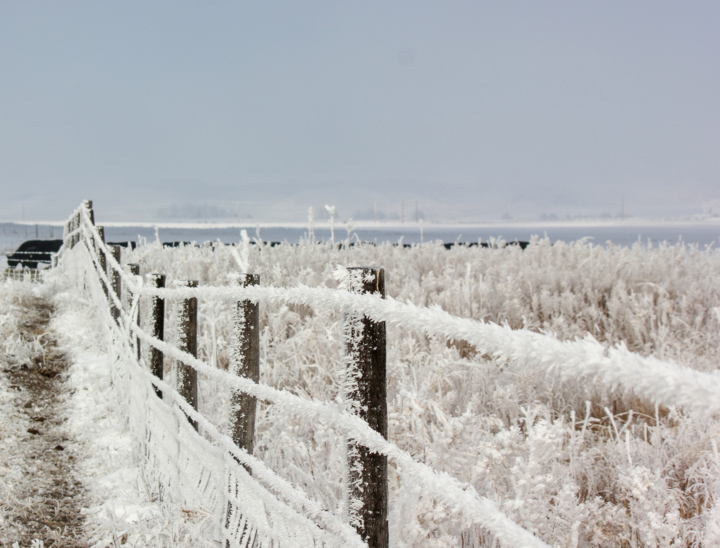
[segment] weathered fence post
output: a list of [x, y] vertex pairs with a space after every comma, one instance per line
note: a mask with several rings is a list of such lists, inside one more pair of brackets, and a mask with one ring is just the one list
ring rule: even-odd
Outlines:
[[[350, 358], [348, 366], [346, 385], [346, 397], [350, 401], [352, 412], [368, 423], [370, 427], [387, 439], [388, 431], [387, 410], [386, 363], [386, 322], [375, 322], [364, 316], [352, 315], [348, 319], [348, 330], [347, 351]], [[387, 457], [373, 452], [361, 445], [348, 442], [348, 505], [351, 523], [370, 548], [387, 548], [389, 544], [388, 513], [388, 466]], [[349, 268], [349, 290], [358, 293], [374, 293], [385, 297], [384, 268]]]
[[95, 224], [93, 205], [93, 204], [92, 200], [84, 200], [84, 205], [87, 210], [89, 219], [91, 224]]
[[[110, 269], [110, 275], [111, 289], [121, 302], [121, 279], [120, 274], [112, 265]], [[120, 310], [117, 306], [114, 299], [110, 298], [110, 302], [112, 315], [118, 325], [120, 322]], [[116, 245], [117, 246], [110, 246], [111, 253], [116, 262], [119, 264], [121, 259], [121, 247]]]
[[[231, 372], [236, 375], [245, 377], [258, 383], [260, 370], [259, 363], [260, 346], [259, 331], [259, 305], [249, 300], [237, 302], [237, 307], [234, 322], [234, 346], [231, 361]], [[234, 391], [231, 400], [231, 422], [230, 426], [232, 439], [238, 447], [252, 454], [254, 449], [254, 440], [256, 409], [257, 402], [256, 398], [240, 391]], [[236, 283], [244, 287], [259, 285], [259, 275], [249, 274], [241, 274]]]
[[[135, 276], [139, 276], [140, 272], [140, 268], [139, 264], [135, 263], [128, 263], [129, 270], [131, 275]], [[135, 316], [130, 318], [130, 321], [138, 325], [139, 327], [140, 321], [140, 304], [138, 300]], [[135, 342], [138, 362], [141, 358], [141, 352], [140, 339], [136, 335]], [[129, 301], [132, 307], [132, 301], [134, 296], [129, 290], [128, 292]]]
[[[85, 200], [83, 203], [87, 211], [88, 217], [92, 225], [96, 224], [95, 223], [94, 215], [93, 204], [92, 200]], [[91, 238], [90, 242], [87, 243], [92, 247], [93, 250], [97, 250], [97, 245], [94, 239], [95, 238]]]
[[[78, 229], [80, 228], [80, 214], [78, 211], [75, 216], [75, 228]], [[77, 245], [80, 241], [80, 234], [79, 230], [75, 237], [74, 236], [75, 241], [74, 245]]]
[[[165, 310], [164, 303], [164, 299], [154, 296], [152, 300], [152, 336], [157, 339], [164, 341], [164, 316]], [[164, 357], [163, 352], [153, 346], [150, 346], [150, 366], [152, 374], [157, 378], [162, 380], [164, 376]], [[165, 288], [165, 275], [161, 274], [149, 274], [148, 276], [155, 288]], [[155, 387], [156, 395], [162, 399], [162, 392], [159, 388]]]
[[[76, 217], [72, 216], [69, 221], [69, 232], [73, 232], [75, 228], [75, 218]], [[75, 244], [75, 235], [69, 236], [70, 240], [70, 249], [74, 248]]]
[[[97, 249], [100, 266], [101, 271], [107, 274], [106, 256], [103, 250], [98, 247]], [[100, 238], [103, 243], [105, 242], [105, 238], [104, 227], [98, 225], [97, 231]], [[106, 297], [108, 297], [108, 288], [104, 281], [105, 280], [100, 279], [101, 287], [102, 287]]]
[[[181, 339], [179, 348], [197, 358], [197, 298], [193, 297], [184, 300], [181, 310], [180, 325]], [[178, 361], [178, 391], [193, 409], [197, 410], [197, 372], [193, 367]], [[185, 282], [186, 287], [192, 288], [197, 287], [198, 282], [193, 280]], [[196, 421], [188, 417], [189, 421], [197, 431], [198, 425]]]
[[[92, 200], [83, 200], [83, 206], [87, 209], [87, 214], [91, 224], [94, 225], [95, 223], [94, 215], [93, 204]], [[77, 228], [79, 228], [81, 223], [81, 216], [79, 213], [77, 217], [78, 224]], [[93, 239], [90, 243], [93, 247], [93, 249], [96, 249], [96, 244]], [[76, 243], [80, 241], [80, 233], [76, 237]]]

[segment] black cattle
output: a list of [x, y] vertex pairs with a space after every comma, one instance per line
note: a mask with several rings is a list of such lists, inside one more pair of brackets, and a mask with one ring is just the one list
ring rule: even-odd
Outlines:
[[107, 242], [106, 245], [111, 246], [118, 246], [123, 247], [125, 248], [130, 247], [130, 249], [136, 249], [137, 243], [133, 241], [127, 241], [123, 242]]
[[[215, 243], [212, 241], [207, 241], [202, 244], [198, 244], [193, 242], [173, 241], [175, 242], [163, 242], [162, 245], [164, 247], [169, 247], [174, 248], [183, 246], [208, 247]], [[275, 241], [267, 242], [269, 241], [262, 241], [263, 245], [274, 247], [283, 244], [283, 242]], [[252, 245], [256, 245], [256, 241], [253, 240], [249, 242]], [[234, 243], [224, 244], [225, 245], [235, 245]], [[134, 247], [134, 241], [133, 244]]]
[[8, 266], [14, 268], [19, 264], [25, 267], [36, 269], [39, 263], [50, 264], [52, 253], [57, 253], [63, 244], [63, 240], [29, 240], [21, 244], [14, 253], [7, 258]]
[[[497, 248], [499, 247], [497, 243], [491, 244], [488, 242], [483, 242], [479, 244], [477, 242], [465, 243], [445, 243], [443, 244], [446, 249], [449, 250], [456, 245], [471, 247], [478, 247], [478, 245], [485, 248]], [[523, 251], [529, 244], [529, 242], [523, 241], [516, 241], [506, 242], [505, 245], [508, 246], [519, 246]]]
[[[266, 246], [275, 247], [288, 242], [270, 241], [263, 241], [262, 244]], [[254, 239], [249, 242], [252, 245], [256, 245], [257, 243]], [[230, 245], [235, 245], [233, 244], [227, 244]]]

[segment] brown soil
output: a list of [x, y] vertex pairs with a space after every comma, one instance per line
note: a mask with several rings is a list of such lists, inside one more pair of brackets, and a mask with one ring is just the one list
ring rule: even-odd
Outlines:
[[10, 367], [3, 370], [13, 389], [17, 391], [17, 415], [25, 414], [29, 420], [28, 436], [20, 441], [25, 458], [22, 484], [15, 486], [13, 515], [4, 518], [13, 525], [12, 541], [0, 538], [0, 547], [10, 547], [15, 541], [22, 547], [29, 547], [34, 539], [43, 540], [45, 548], [71, 548], [88, 546], [83, 541], [83, 521], [80, 511], [84, 497], [83, 488], [74, 473], [74, 458], [64, 431], [63, 393], [65, 376], [68, 365], [65, 358], [58, 349], [53, 333], [47, 330], [52, 309], [46, 301], [36, 298], [26, 302], [22, 317], [22, 336], [29, 341], [38, 339], [42, 346], [33, 357], [33, 363]]

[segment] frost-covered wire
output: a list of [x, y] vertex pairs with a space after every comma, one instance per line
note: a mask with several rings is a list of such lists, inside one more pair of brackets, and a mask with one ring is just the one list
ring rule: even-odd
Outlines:
[[[165, 406], [171, 403], [176, 405], [177, 420], [182, 424], [188, 417], [197, 422], [206, 434], [216, 442], [218, 447], [227, 452], [236, 460], [231, 463], [237, 474], [247, 476], [246, 481], [256, 482], [257, 495], [261, 501], [265, 510], [271, 510], [283, 519], [283, 523], [295, 523], [306, 529], [315, 530], [314, 536], [328, 546], [364, 546], [361, 539], [351, 527], [307, 497], [269, 469], [259, 460], [236, 446], [229, 437], [223, 434], [201, 414], [192, 408], [177, 391], [142, 367], [132, 358], [134, 352], [126, 334], [112, 320], [107, 323], [116, 336], [116, 350], [126, 355], [126, 362], [138, 373], [142, 376], [148, 386], [153, 385], [158, 387], [168, 401]], [[261, 523], [252, 526], [268, 538], [280, 540], [282, 546], [300, 546], [281, 531], [268, 531]], [[200, 437], [196, 437], [194, 445], [200, 444], [204, 446], [196, 448], [202, 455], [208, 451], [207, 441]], [[254, 512], [246, 508], [247, 502], [234, 498], [235, 505], [245, 510], [245, 514]], [[170, 428], [165, 428], [177, 443], [187, 444], [188, 440], [179, 438]], [[290, 506], [284, 506], [262, 486], [267, 486], [283, 501]], [[132, 315], [120, 310], [124, 321], [130, 322]], [[150, 400], [161, 404], [160, 400], [155, 400], [155, 393], [150, 389]], [[93, 259], [93, 253], [85, 246], [82, 250]], [[327, 532], [317, 528], [314, 519], [326, 528]], [[247, 475], [243, 466], [252, 471], [252, 477]], [[100, 270], [100, 278], [107, 283], [107, 279]], [[100, 263], [93, 260], [94, 267]]]
[[291, 288], [261, 287], [206, 287], [194, 289], [166, 289], [145, 287], [136, 289], [142, 294], [149, 296], [182, 298], [199, 297], [233, 300], [245, 300], [304, 304], [320, 309], [332, 307], [340, 312], [362, 314], [375, 321], [382, 321], [403, 329], [450, 340], [465, 340], [480, 351], [503, 360], [510, 360], [528, 368], [559, 372], [564, 379], [588, 378], [601, 381], [613, 388], [622, 387], [659, 405], [682, 407], [702, 418], [720, 414], [720, 374], [707, 373], [650, 357], [644, 357], [630, 351], [623, 345], [608, 348], [590, 336], [572, 341], [561, 341], [552, 335], [512, 329], [508, 326], [455, 317], [437, 307], [420, 307], [411, 303], [401, 303], [389, 297], [383, 299], [374, 295], [358, 295], [326, 288], [313, 288], [302, 286]]
[[[363, 314], [375, 321], [382, 321], [407, 330], [451, 340], [465, 340], [482, 352], [503, 359], [511, 360], [528, 368], [558, 371], [563, 379], [576, 379], [582, 377], [603, 382], [613, 388], [621, 387], [660, 405], [682, 407], [701, 418], [720, 414], [720, 374], [707, 373], [651, 357], [644, 357], [630, 351], [623, 345], [607, 348], [589, 335], [579, 340], [561, 341], [552, 335], [524, 330], [513, 330], [509, 326], [456, 317], [437, 307], [420, 307], [411, 303], [401, 303], [389, 297], [384, 299], [372, 294], [357, 294], [325, 288], [313, 288], [302, 286], [291, 288], [261, 287], [257, 286], [241, 287], [155, 288], [147, 287], [139, 288], [129, 274], [125, 273], [109, 252], [95, 230], [89, 230], [96, 243], [105, 250], [109, 262], [120, 274], [133, 292], [148, 296], [185, 298], [198, 297], [222, 299], [279, 302], [308, 305], [320, 309], [332, 308], [350, 314]], [[91, 226], [87, 218], [80, 210], [83, 220]]]
[[497, 508], [494, 502], [478, 496], [472, 487], [468, 487], [446, 473], [436, 471], [426, 465], [416, 462], [412, 457], [384, 438], [359, 417], [345, 413], [334, 404], [304, 399], [284, 390], [279, 390], [260, 383], [256, 383], [245, 377], [236, 377], [208, 365], [190, 354], [151, 336], [133, 323], [132, 330], [143, 342], [151, 345], [170, 357], [190, 366], [208, 377], [220, 380], [232, 388], [273, 404], [291, 413], [297, 418], [310, 423], [321, 421], [343, 433], [351, 440], [377, 453], [384, 454], [403, 471], [408, 480], [429, 488], [430, 494], [447, 505], [451, 513], [460, 516], [465, 526], [480, 525], [508, 544], [520, 546], [548, 546], [513, 522]]
[[[720, 403], [714, 400], [720, 384], [718, 375], [704, 373], [653, 358], [645, 358], [630, 352], [623, 346], [607, 348], [592, 338], [562, 342], [553, 336], [455, 317], [438, 308], [426, 308], [395, 301], [391, 298], [384, 300], [368, 295], [360, 296], [330, 289], [299, 287], [294, 288], [256, 287], [205, 287], [194, 289], [169, 289], [139, 288], [125, 277], [130, 289], [144, 295], [163, 297], [208, 297], [232, 300], [247, 300], [306, 304], [316, 308], [333, 308], [340, 311], [364, 314], [376, 321], [385, 321], [391, 324], [428, 335], [467, 341], [481, 351], [503, 359], [512, 360], [526, 367], [549, 371], [556, 370], [565, 378], [587, 377], [603, 381], [613, 387], [621, 386], [662, 405], [683, 407], [703, 417], [720, 412]], [[103, 249], [103, 244], [92, 229], [91, 234], [98, 248]], [[110, 254], [106, 252], [111, 266], [123, 273]]]
[[[426, 465], [417, 462], [408, 454], [373, 430], [361, 418], [345, 413], [334, 404], [314, 400], [309, 401], [282, 390], [278, 390], [242, 377], [237, 377], [212, 367], [191, 355], [148, 334], [135, 324], [123, 310], [119, 300], [110, 287], [109, 294], [119, 309], [122, 320], [128, 324], [135, 335], [170, 357], [194, 368], [208, 377], [221, 380], [233, 388], [292, 412], [297, 418], [308, 421], [321, 421], [342, 432], [352, 441], [380, 454], [384, 454], [401, 469], [405, 478], [409, 481], [423, 486], [426, 493], [442, 503], [451, 515], [457, 516], [463, 528], [482, 526], [502, 542], [514, 546], [548, 547], [548, 545], [515, 523], [499, 510], [493, 501], [479, 496], [473, 487], [463, 484], [448, 474], [436, 471]], [[81, 209], [81, 219], [85, 226], [85, 234], [93, 238], [96, 246], [105, 252], [110, 266], [118, 271], [134, 294], [155, 295], [148, 289], [137, 285], [133, 277], [125, 273], [121, 267], [112, 257]], [[108, 277], [98, 267], [99, 263], [94, 246], [84, 246], [102, 281], [109, 285]], [[161, 291], [157, 296], [194, 297], [197, 293], [186, 294], [182, 288]], [[256, 301], [268, 296], [251, 293], [244, 298]], [[322, 293], [323, 303], [333, 306], [332, 296]], [[286, 298], [277, 288], [261, 288], [279, 291], [275, 298]], [[315, 291], [310, 288], [295, 288], [304, 291]], [[335, 291], [338, 295], [353, 295]], [[236, 293], [230, 293], [229, 297], [236, 298]], [[365, 313], [361, 308], [356, 312]], [[311, 297], [312, 304], [317, 299]], [[223, 290], [231, 288], [212, 288]]]

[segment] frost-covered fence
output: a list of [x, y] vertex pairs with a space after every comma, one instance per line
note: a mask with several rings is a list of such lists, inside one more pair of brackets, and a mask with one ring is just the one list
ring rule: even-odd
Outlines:
[[[139, 300], [143, 293], [141, 280], [123, 270], [92, 223], [87, 206], [83, 205], [70, 219], [60, 263], [77, 282], [79, 288], [85, 288], [103, 317], [111, 348], [117, 358], [113, 383], [126, 403], [127, 421], [137, 438], [148, 478], [160, 486], [160, 496], [211, 515], [206, 540], [222, 540], [228, 546], [364, 546], [363, 542], [353, 528], [340, 518], [328, 512], [285, 481], [219, 431], [193, 407], [186, 385], [177, 390], [162, 380], [162, 354], [166, 355], [185, 365], [185, 371], [199, 372], [193, 341], [188, 336], [193, 330], [187, 321], [183, 349], [164, 344], [162, 340], [162, 325], [155, 325], [152, 335], [145, 332], [136, 323]], [[143, 361], [137, 359], [138, 340], [152, 347], [151, 357], [160, 374], [155, 377]], [[132, 298], [130, 306], [125, 306], [114, 289], [111, 272], [118, 272]], [[103, 254], [108, 262], [109, 275], [101, 261]], [[187, 309], [184, 319], [189, 320], [193, 312]], [[154, 297], [155, 304], [162, 303], [163, 299]], [[159, 275], [153, 282], [164, 281]], [[188, 296], [187, 302], [196, 298]]]
[[10, 279], [20, 281], [40, 282], [42, 278], [41, 273], [42, 272], [35, 269], [25, 268], [4, 268], [3, 275], [4, 280]]
[[[176, 464], [177, 479], [164, 470], [163, 485], [217, 512], [218, 535], [232, 544], [246, 538], [245, 530], [261, 539], [277, 539], [281, 512], [294, 516], [292, 535], [310, 530], [309, 538], [317, 539], [318, 529], [329, 535], [343, 533], [354, 542], [361, 542], [348, 524], [350, 515], [316, 514], [321, 511], [319, 505], [280, 479], [196, 412], [172, 387], [152, 376], [143, 363], [138, 365], [133, 348], [135, 337], [160, 352], [195, 369], [205, 377], [226, 384], [234, 390], [284, 409], [303, 422], [326, 424], [346, 436], [350, 443], [387, 458], [403, 482], [442, 506], [442, 518], [457, 523], [459, 531], [483, 528], [507, 546], [546, 546], [543, 542], [508, 519], [490, 500], [478, 496], [473, 488], [418, 462], [384, 438], [356, 414], [336, 403], [310, 400], [220, 370], [146, 332], [134, 320], [139, 298], [143, 296], [159, 300], [170, 298], [224, 299], [233, 302], [280, 302], [339, 311], [440, 338], [466, 341], [482, 352], [544, 371], [555, 370], [573, 379], [594, 379], [629, 389], [655, 403], [670, 406], [680, 406], [703, 417], [720, 413], [720, 377], [632, 353], [622, 346], [607, 348], [591, 338], [563, 342], [552, 336], [453, 316], [437, 308], [424, 308], [381, 297], [321, 288], [300, 287], [288, 288], [249, 286], [181, 288], [154, 287], [124, 272], [121, 265], [108, 254], [109, 267], [119, 272], [133, 299], [128, 311], [122, 309], [118, 298], [111, 292], [110, 297], [120, 309], [120, 326], [108, 323], [117, 349], [133, 359], [128, 367], [145, 397], [130, 395], [139, 406], [160, 407], [159, 416], [168, 416], [166, 421], [149, 420], [152, 435], [145, 446], [155, 463], [169, 462]], [[92, 288], [110, 284], [108, 276], [101, 266], [98, 252], [108, 253], [88, 214], [79, 209], [80, 226], [68, 233], [71, 237], [76, 230], [85, 244], [63, 254], [63, 264], [79, 270]], [[200, 443], [186, 416], [198, 422], [202, 436], [201, 448], [219, 456], [216, 461], [206, 457], [198, 479], [190, 463], [203, 460], [189, 451]], [[264, 510], [253, 513], [254, 506], [242, 505], [242, 497], [256, 495], [263, 500]], [[162, 439], [172, 439], [177, 452], [163, 458], [162, 452], [168, 450]], [[218, 469], [228, 470], [228, 482], [216, 481]], [[351, 272], [340, 270], [337, 277], [351, 284]], [[284, 538], [280, 543], [299, 544], [297, 537]], [[163, 401], [154, 396], [153, 385], [163, 392]], [[317, 526], [317, 530], [297, 517], [301, 516]], [[147, 427], [139, 420], [140, 433]], [[196, 480], [203, 489], [191, 487]], [[327, 540], [328, 545], [339, 544], [334, 540]], [[174, 427], [181, 433], [173, 438]], [[102, 298], [97, 305], [107, 307]]]

